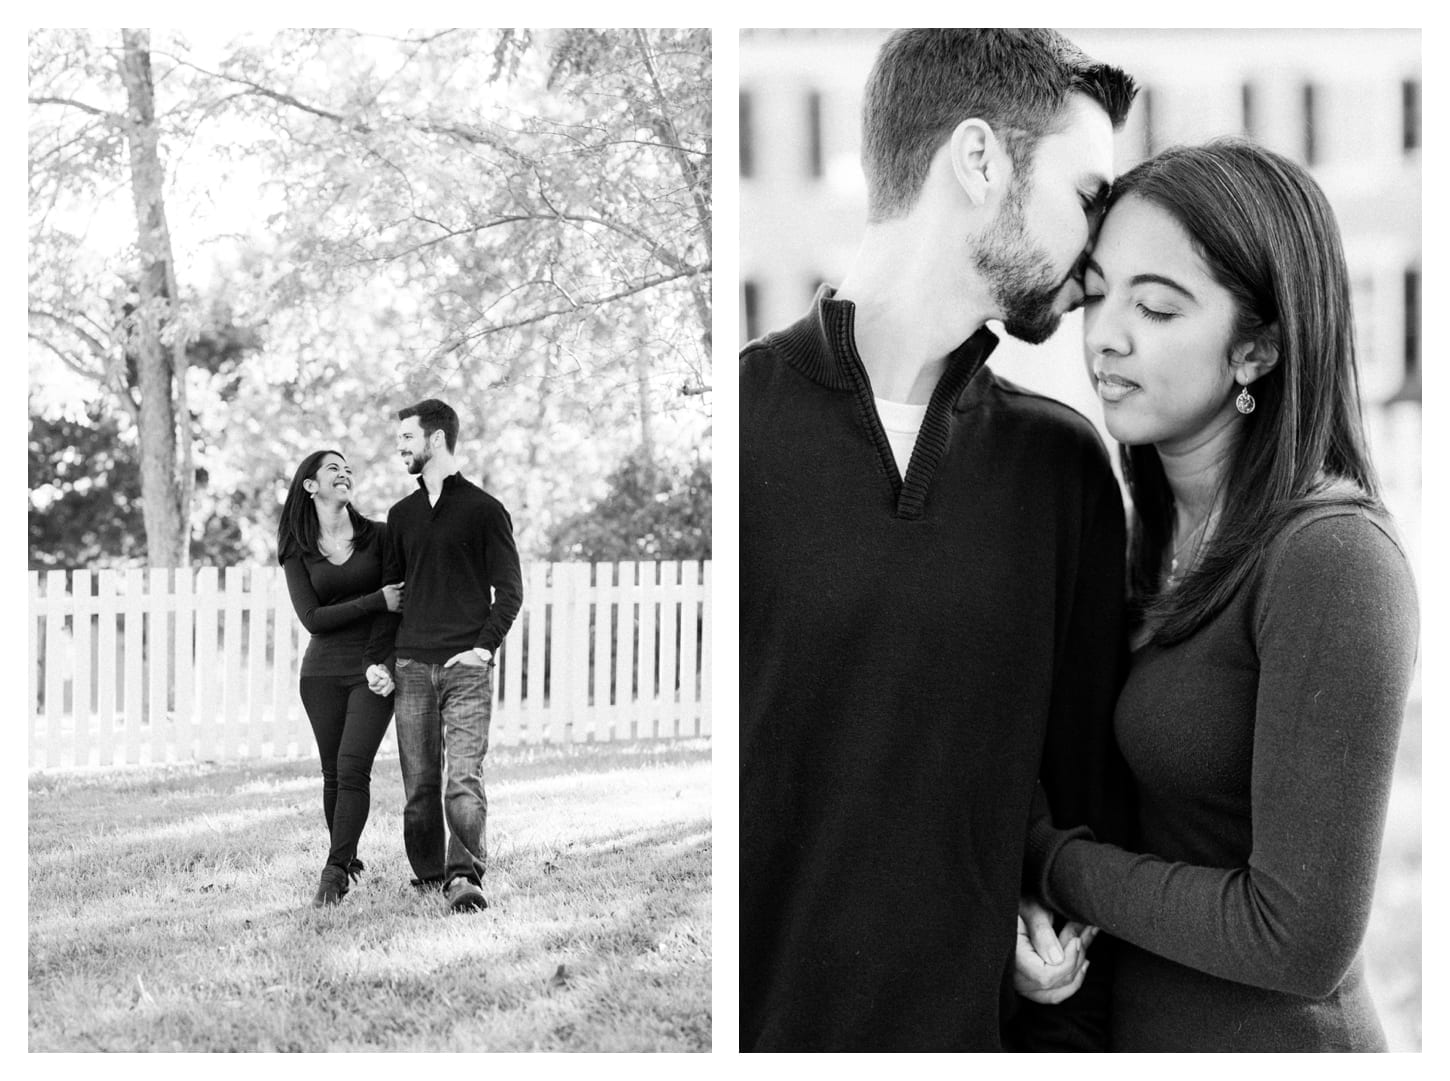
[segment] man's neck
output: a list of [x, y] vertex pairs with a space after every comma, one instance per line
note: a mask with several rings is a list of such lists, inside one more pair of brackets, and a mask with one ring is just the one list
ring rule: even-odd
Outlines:
[[877, 397], [900, 403], [926, 404], [942, 374], [949, 354], [985, 324], [991, 313], [987, 301], [972, 294], [984, 290], [970, 268], [968, 251], [917, 218], [869, 225], [855, 259], [835, 296], [855, 303], [854, 335], [856, 347]]
[[441, 453], [433, 455], [423, 468], [421, 475], [431, 503], [436, 502], [441, 493], [445, 480], [459, 470], [452, 454]]

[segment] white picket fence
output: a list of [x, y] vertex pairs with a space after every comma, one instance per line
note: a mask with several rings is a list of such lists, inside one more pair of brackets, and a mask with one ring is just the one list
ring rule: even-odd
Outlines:
[[[219, 569], [30, 572], [29, 579], [29, 636], [30, 766], [34, 768], [313, 756], [316, 748], [297, 694], [297, 668], [308, 638], [294, 614], [280, 567], [246, 566]], [[497, 657], [490, 745], [692, 737], [710, 734], [710, 561], [533, 564], [526, 567], [523, 608]], [[391, 727], [383, 750], [396, 749]]]

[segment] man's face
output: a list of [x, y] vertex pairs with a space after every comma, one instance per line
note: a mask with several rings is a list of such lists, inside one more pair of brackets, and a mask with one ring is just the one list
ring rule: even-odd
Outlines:
[[1094, 236], [1112, 176], [1112, 126], [1104, 109], [1085, 95], [1074, 94], [1065, 108], [1066, 122], [1061, 131], [1043, 136], [1036, 146], [1027, 178], [1014, 177], [995, 216], [980, 235], [974, 257], [978, 269], [988, 282], [1006, 331], [1016, 338], [1036, 345], [1055, 333], [1062, 315], [1081, 304], [1082, 291], [1077, 269]]
[[409, 474], [414, 475], [420, 474], [431, 457], [431, 450], [417, 417], [413, 416], [400, 421], [395, 444]]

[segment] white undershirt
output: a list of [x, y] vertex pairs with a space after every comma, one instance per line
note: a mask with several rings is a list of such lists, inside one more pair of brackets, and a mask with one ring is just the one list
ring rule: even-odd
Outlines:
[[904, 477], [921, 426], [927, 409], [927, 405], [916, 405], [893, 402], [878, 397], [874, 399], [877, 412], [888, 439], [899, 473]]

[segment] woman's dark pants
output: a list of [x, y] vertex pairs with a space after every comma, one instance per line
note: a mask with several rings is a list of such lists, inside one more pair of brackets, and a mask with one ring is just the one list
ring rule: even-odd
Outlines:
[[323, 775], [324, 812], [332, 842], [326, 865], [346, 870], [354, 856], [370, 810], [370, 778], [372, 765], [393, 713], [393, 695], [379, 696], [369, 690], [364, 675], [342, 676], [307, 676], [300, 678], [300, 696], [316, 738]]

